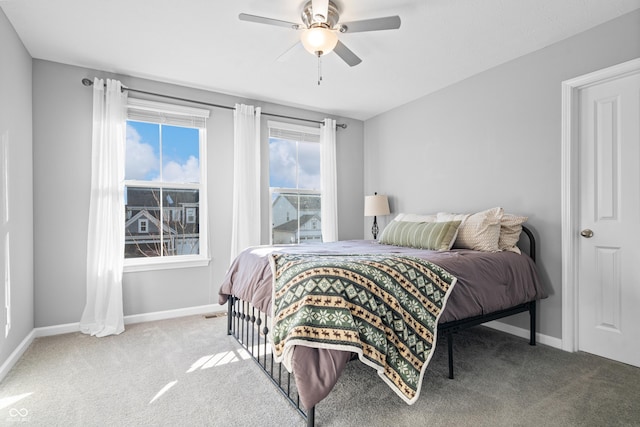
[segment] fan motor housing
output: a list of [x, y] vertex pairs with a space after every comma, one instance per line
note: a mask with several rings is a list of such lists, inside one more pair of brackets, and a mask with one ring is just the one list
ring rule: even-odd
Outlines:
[[321, 26], [326, 27], [332, 29], [337, 25], [339, 18], [339, 13], [337, 7], [333, 2], [329, 1], [328, 8], [328, 16], [324, 17], [324, 21], [316, 19], [314, 16], [312, 5], [312, 1], [308, 1], [303, 7], [301, 14], [301, 19], [308, 29], [315, 26]]

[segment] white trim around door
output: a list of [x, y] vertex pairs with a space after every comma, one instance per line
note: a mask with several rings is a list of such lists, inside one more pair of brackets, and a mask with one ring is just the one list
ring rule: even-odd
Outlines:
[[566, 81], [562, 82], [562, 151], [561, 155], [562, 175], [562, 207], [561, 211], [562, 221], [562, 349], [573, 352], [578, 350], [578, 312], [577, 308], [578, 272], [579, 204], [579, 134], [578, 130], [579, 104], [579, 91], [584, 88], [628, 75], [640, 72], [640, 57], [620, 64]]

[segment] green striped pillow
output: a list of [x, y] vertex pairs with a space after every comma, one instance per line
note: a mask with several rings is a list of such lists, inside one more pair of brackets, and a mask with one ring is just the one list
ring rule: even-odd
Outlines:
[[397, 221], [393, 220], [384, 229], [379, 239], [380, 243], [384, 244], [415, 248], [442, 251], [449, 250], [456, 238], [461, 221], [435, 222], [419, 222]]

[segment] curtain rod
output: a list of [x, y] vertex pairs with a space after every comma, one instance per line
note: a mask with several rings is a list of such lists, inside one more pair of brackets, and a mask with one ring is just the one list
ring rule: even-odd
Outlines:
[[[175, 100], [182, 101], [219, 108], [231, 110], [235, 110], [235, 107], [210, 103], [202, 101], [178, 97], [146, 91], [131, 88], [122, 86], [122, 91], [128, 90], [127, 91], [166, 98]], [[266, 116], [290, 119], [314, 123], [322, 125], [323, 122], [315, 120], [301, 118], [283, 115], [274, 114], [262, 112], [261, 114]], [[93, 81], [87, 78], [83, 78], [81, 83], [85, 86], [93, 86]], [[347, 129], [347, 123], [337, 124], [335, 126], [343, 129]]]

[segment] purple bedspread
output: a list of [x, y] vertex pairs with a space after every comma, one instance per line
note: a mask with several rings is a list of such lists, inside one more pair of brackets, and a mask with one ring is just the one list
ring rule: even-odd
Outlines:
[[[219, 304], [225, 304], [230, 294], [250, 303], [266, 314], [271, 315], [272, 274], [267, 255], [274, 252], [302, 254], [393, 254], [413, 256], [427, 260], [443, 268], [458, 279], [438, 323], [453, 321], [490, 313], [542, 298], [547, 296], [538, 278], [535, 265], [529, 257], [511, 252], [488, 253], [462, 249], [442, 252], [383, 245], [373, 241], [358, 240], [318, 244], [249, 247], [234, 260], [225, 277], [219, 292]], [[302, 404], [307, 408], [312, 407], [327, 396], [337, 381], [350, 357], [351, 353], [297, 346], [293, 356], [293, 371]]]

